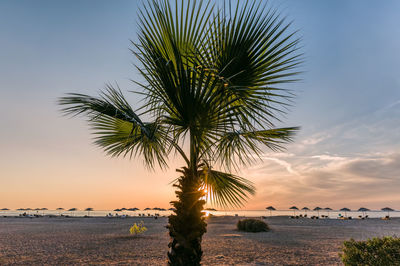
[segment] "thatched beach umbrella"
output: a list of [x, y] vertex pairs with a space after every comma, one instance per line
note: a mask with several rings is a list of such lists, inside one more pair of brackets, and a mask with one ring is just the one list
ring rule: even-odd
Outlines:
[[319, 207], [316, 207], [312, 210], [317, 211], [318, 215], [319, 218], [319, 211], [323, 209]]
[[151, 210], [151, 208], [146, 208], [143, 210], [148, 211], [146, 210]]
[[265, 208], [270, 211], [270, 216], [272, 216], [272, 211], [273, 211], [277, 210], [272, 206], [267, 207]]
[[307, 214], [307, 211], [311, 210], [307, 207], [304, 207], [300, 210], [302, 210], [306, 213], [304, 214]]
[[88, 215], [89, 217], [90, 211], [93, 211], [93, 208], [87, 208], [84, 210], [88, 212]]
[[117, 209], [112, 210], [116, 212], [121, 212], [123, 210], [117, 208]]
[[332, 209], [328, 207], [324, 208], [324, 211], [325, 209], [328, 213], [328, 218], [330, 213], [330, 212]]
[[295, 206], [291, 206], [293, 207], [288, 208], [294, 211], [294, 217], [295, 215], [295, 211], [298, 210], [300, 210]]
[[340, 211], [344, 211], [345, 213], [345, 217], [347, 217], [347, 212], [348, 212], [352, 211], [348, 208], [343, 208], [341, 209], [340, 210]]
[[72, 208], [67, 211], [72, 212], [73, 215], [73, 212], [77, 211], [77, 208]]
[[176, 209], [174, 208], [170, 208], [167, 210], [172, 211], [176, 211]]
[[370, 211], [368, 208], [362, 207], [358, 209], [358, 211], [363, 213], [363, 216], [365, 216], [367, 211]]
[[135, 211], [139, 210], [139, 209], [135, 207], [133, 208], [129, 208], [128, 211]]
[[6, 208], [4, 208], [0, 210], [4, 211], [8, 211], [10, 209]]
[[46, 208], [41, 208], [40, 210], [42, 211], [42, 215], [44, 215], [44, 211], [49, 210]]
[[61, 215], [61, 211], [65, 209], [60, 207], [55, 209], [58, 211], [59, 211], [59, 215]]
[[389, 212], [394, 211], [394, 209], [387, 207], [380, 209], [383, 211], [387, 211], [388, 212], [388, 216], [389, 216]]

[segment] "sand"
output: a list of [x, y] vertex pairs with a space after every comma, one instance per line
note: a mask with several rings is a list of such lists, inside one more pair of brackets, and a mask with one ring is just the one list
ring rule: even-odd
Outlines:
[[[61, 264], [101, 264], [166, 265], [166, 258], [167, 246], [169, 239], [166, 228], [167, 218], [162, 217], [156, 220], [152, 218], [64, 218], [60, 217], [22, 218], [1, 218], [0, 219], [0, 265]], [[214, 217], [208, 220], [208, 231], [203, 238], [203, 248], [204, 252], [203, 265], [341, 265], [338, 254], [343, 241], [352, 238], [359, 240], [376, 236], [395, 235], [400, 236], [400, 218], [385, 221], [377, 219], [359, 220], [341, 220], [331, 219], [327, 220], [293, 219], [286, 217], [272, 217], [264, 220], [271, 226], [271, 232], [259, 233], [245, 233], [237, 231], [234, 226], [239, 217]], [[130, 225], [143, 220], [148, 229], [143, 235], [131, 237], [128, 232]]]

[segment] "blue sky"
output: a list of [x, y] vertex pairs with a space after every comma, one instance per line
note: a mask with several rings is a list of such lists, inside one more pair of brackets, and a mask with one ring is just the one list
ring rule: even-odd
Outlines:
[[[140, 160], [130, 161], [105, 157], [99, 149], [91, 145], [91, 136], [83, 119], [68, 119], [61, 116], [56, 103], [57, 98], [67, 92], [95, 94], [108, 82], [117, 82], [125, 91], [136, 89], [129, 79], [140, 79], [133, 65], [137, 61], [129, 51], [130, 39], [135, 40], [138, 1], [20, 1], [2, 0], [0, 4], [0, 134], [0, 201], [10, 207], [29, 207], [34, 204], [52, 207], [49, 204], [102, 208], [115, 208], [117, 204], [156, 205], [165, 206], [174, 196], [169, 183], [175, 175], [174, 168], [179, 166], [179, 161], [171, 159], [171, 169], [166, 172], [147, 172], [141, 165]], [[246, 208], [259, 209], [269, 205], [286, 208], [292, 205], [329, 205], [334, 208], [364, 206], [374, 208], [389, 206], [400, 209], [400, 144], [400, 23], [400, 1], [350, 1], [287, 0], [270, 2], [293, 22], [293, 29], [299, 29], [305, 56], [303, 81], [289, 87], [297, 93], [295, 104], [285, 119], [285, 125], [303, 127], [294, 143], [289, 145], [287, 152], [276, 154], [266, 151], [264, 161], [242, 170], [240, 174], [254, 181], [259, 189], [257, 195], [246, 204]], [[127, 94], [132, 103], [138, 102], [134, 95]]]

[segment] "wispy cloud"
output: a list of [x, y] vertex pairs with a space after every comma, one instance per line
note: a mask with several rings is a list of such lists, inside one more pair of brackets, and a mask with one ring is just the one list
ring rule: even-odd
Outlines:
[[355, 207], [359, 204], [367, 205], [371, 208], [377, 208], [381, 205], [391, 205], [395, 208], [400, 208], [400, 195], [398, 191], [400, 183], [400, 117], [400, 100], [373, 113], [321, 131], [299, 140], [299, 144], [291, 146], [289, 155], [268, 153], [263, 156], [263, 162], [242, 172], [255, 181], [258, 189], [258, 193], [255, 200], [261, 204], [274, 204], [279, 207], [287, 207], [292, 204], [332, 204], [337, 207], [350, 205]]

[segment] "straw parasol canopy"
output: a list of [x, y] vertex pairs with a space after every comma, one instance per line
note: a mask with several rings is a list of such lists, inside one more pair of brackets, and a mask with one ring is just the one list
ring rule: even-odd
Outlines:
[[44, 215], [44, 211], [49, 209], [45, 208], [42, 208], [39, 210], [41, 210], [43, 215]]
[[172, 211], [176, 211], [176, 209], [174, 208], [170, 208], [167, 210]]
[[311, 210], [307, 207], [303, 207], [302, 210], [306, 211]]
[[151, 208], [145, 208], [144, 210], [146, 211], [147, 210], [151, 210]]
[[72, 208], [67, 211], [73, 212], [77, 211], [77, 208]]
[[117, 208], [117, 209], [112, 210], [116, 212], [121, 212], [123, 210]]
[[389, 212], [394, 211], [394, 209], [387, 207], [383, 208], [380, 210], [388, 212], [388, 216], [389, 216]]
[[272, 216], [272, 211], [273, 211], [277, 210], [272, 206], [267, 207], [265, 208], [270, 211], [270, 216]]
[[61, 211], [65, 209], [60, 207], [55, 209], [60, 212], [59, 213], [59, 215], [61, 215], [61, 214], [60, 210]]
[[363, 213], [364, 217], [366, 213], [366, 212], [371, 210], [367, 209], [369, 208], [362, 207], [358, 209], [358, 211]]
[[325, 209], [328, 213], [328, 218], [329, 216], [329, 214], [332, 209], [328, 207], [324, 208], [324, 211]]
[[133, 208], [129, 208], [128, 211], [135, 211], [139, 210], [139, 209], [135, 207]]
[[316, 207], [312, 210], [317, 211], [319, 217], [319, 211], [323, 209], [319, 207]]
[[87, 208], [84, 210], [88, 212], [88, 217], [91, 210], [92, 212], [93, 210], [93, 208], [89, 208], [91, 207]]
[[300, 210], [295, 206], [291, 206], [293, 207], [288, 208], [294, 211], [294, 215], [295, 215], [295, 211], [298, 210]]
[[352, 211], [348, 208], [343, 208], [341, 209], [340, 210], [340, 211], [344, 211], [345, 213], [346, 218], [347, 216], [347, 212], [348, 212]]
[[4, 208], [0, 210], [4, 211], [8, 211], [10, 209], [6, 208]]

